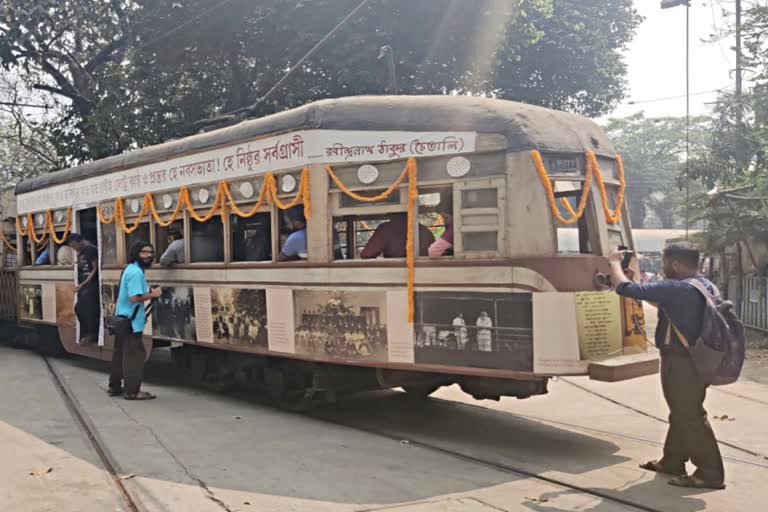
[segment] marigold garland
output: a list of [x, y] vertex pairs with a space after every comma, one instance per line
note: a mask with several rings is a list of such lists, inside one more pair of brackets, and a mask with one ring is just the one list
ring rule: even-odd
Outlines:
[[127, 234], [134, 232], [140, 225], [145, 215], [150, 214], [158, 225], [167, 227], [177, 220], [185, 207], [191, 218], [199, 222], [205, 222], [213, 218], [218, 212], [224, 224], [229, 211], [243, 218], [254, 216], [267, 199], [278, 208], [282, 210], [292, 208], [300, 203], [304, 203], [304, 215], [307, 220], [311, 215], [309, 188], [309, 170], [306, 166], [302, 171], [300, 182], [299, 193], [291, 200], [286, 202], [280, 201], [276, 178], [273, 173], [267, 173], [260, 191], [259, 198], [255, 206], [247, 212], [238, 207], [226, 181], [219, 182], [214, 200], [208, 212], [202, 215], [198, 214], [193, 204], [188, 187], [182, 185], [179, 190], [179, 198], [175, 208], [167, 220], [163, 220], [160, 216], [155, 203], [153, 194], [149, 192], [144, 195], [141, 209], [136, 215], [136, 219], [132, 226], [127, 226], [124, 201], [122, 197], [115, 198], [114, 210], [111, 216], [107, 217], [101, 207], [97, 207], [97, 215], [101, 224], [109, 224], [115, 222]]
[[330, 165], [326, 165], [326, 171], [338, 188], [347, 195], [358, 201], [365, 202], [376, 202], [388, 198], [407, 177], [408, 183], [407, 218], [408, 227], [406, 245], [408, 312], [407, 321], [413, 324], [414, 318], [415, 259], [414, 240], [415, 206], [418, 199], [417, 178], [418, 165], [415, 158], [410, 157], [405, 167], [398, 178], [383, 192], [376, 196], [363, 196], [349, 190], [334, 172]]
[[560, 222], [567, 225], [575, 224], [583, 214], [586, 206], [591, 187], [593, 175], [600, 192], [603, 210], [606, 220], [610, 224], [615, 224], [619, 222], [623, 206], [626, 186], [623, 162], [618, 154], [615, 158], [617, 162], [619, 185], [616, 208], [612, 211], [608, 208], [606, 186], [595, 153], [591, 151], [586, 153], [587, 164], [584, 182], [580, 199], [576, 211], [565, 198], [561, 198], [561, 203], [571, 217], [564, 218], [557, 205], [552, 183], [544, 166], [540, 153], [536, 150], [531, 150], [531, 156], [535, 167], [546, 192], [550, 209], [554, 217]]
[[7, 239], [3, 229], [0, 226], [0, 238], [5, 246], [9, 249], [8, 250], [14, 253], [17, 252], [17, 248], [10, 243]]

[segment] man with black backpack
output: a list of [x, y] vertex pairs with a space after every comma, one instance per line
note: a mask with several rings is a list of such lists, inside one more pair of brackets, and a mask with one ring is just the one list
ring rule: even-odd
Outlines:
[[[715, 352], [706, 347], [703, 336], [711, 336], [713, 311], [706, 309], [721, 299], [714, 284], [698, 274], [699, 250], [690, 242], [671, 243], [664, 249], [662, 262], [665, 280], [652, 283], [635, 283], [627, 277], [628, 270], [623, 269], [624, 250], [610, 255], [611, 279], [619, 295], [647, 301], [658, 306], [658, 323], [654, 340], [661, 353], [661, 379], [663, 394], [670, 410], [668, 431], [661, 459], [642, 464], [640, 468], [676, 476], [668, 483], [681, 487], [725, 489], [723, 464], [717, 441], [708, 420], [703, 404], [711, 379], [703, 378], [700, 351]], [[687, 476], [685, 465], [689, 459], [697, 468], [693, 475]]]
[[115, 336], [114, 348], [108, 390], [109, 396], [123, 395], [126, 400], [148, 400], [156, 397], [152, 394], [140, 391], [141, 382], [146, 355], [143, 340], [143, 332], [148, 316], [143, 303], [161, 296], [162, 290], [158, 287], [149, 288], [145, 276], [145, 270], [151, 267], [154, 257], [154, 249], [148, 242], [137, 242], [130, 247], [129, 262], [121, 274], [116, 302], [115, 318], [107, 319]]

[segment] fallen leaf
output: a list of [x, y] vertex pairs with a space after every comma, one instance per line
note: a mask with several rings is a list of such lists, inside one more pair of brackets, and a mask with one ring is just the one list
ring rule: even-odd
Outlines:
[[137, 475], [133, 474], [129, 474], [120, 477], [120, 480], [127, 480], [135, 477]]
[[537, 502], [545, 503], [549, 501], [549, 499], [547, 498], [540, 498], [530, 497], [526, 497], [526, 499], [530, 501]]
[[242, 419], [241, 418], [240, 416], [234, 416], [233, 419], [238, 420]]
[[29, 475], [34, 476], [38, 476], [46, 474], [52, 472], [53, 468], [49, 467], [50, 468], [46, 468], [33, 471], [29, 473]]
[[244, 505], [251, 505], [251, 503], [246, 501], [247, 502], [243, 502]]
[[732, 417], [730, 417], [727, 415], [723, 415], [721, 416], [713, 416], [713, 418], [722, 421], [733, 421], [736, 419]]
[[410, 441], [408, 440], [402, 440], [401, 439], [400, 444], [404, 444], [405, 445], [410, 444]]

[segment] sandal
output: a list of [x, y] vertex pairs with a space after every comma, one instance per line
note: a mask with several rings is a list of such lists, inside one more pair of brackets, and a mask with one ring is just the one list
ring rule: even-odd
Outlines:
[[646, 470], [655, 472], [665, 474], [681, 477], [685, 477], [687, 473], [684, 466], [674, 470], [666, 467], [658, 461], [653, 460], [639, 465], [640, 468]]
[[719, 490], [727, 488], [724, 483], [704, 480], [695, 476], [683, 476], [672, 479], [668, 483], [673, 486], [690, 488], [701, 489], [712, 489]]
[[108, 387], [106, 391], [109, 396], [118, 396], [123, 394], [123, 393], [122, 389], [118, 388], [114, 388]]
[[154, 399], [157, 397], [150, 393], [141, 391], [143, 392], [128, 394], [124, 394], [124, 398], [127, 400], [149, 400]]

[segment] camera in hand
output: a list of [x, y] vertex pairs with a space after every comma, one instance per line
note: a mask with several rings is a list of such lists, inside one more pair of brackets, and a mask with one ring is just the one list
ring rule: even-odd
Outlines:
[[635, 252], [630, 250], [627, 246], [619, 245], [618, 250], [624, 252], [622, 263], [622, 269], [630, 268], [629, 267], [632, 258], [635, 254]]

